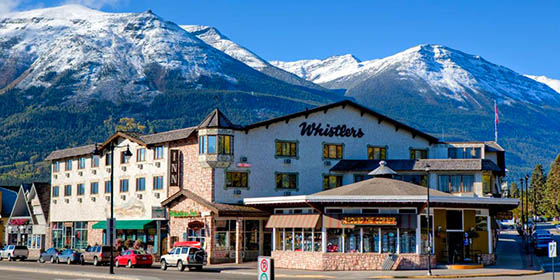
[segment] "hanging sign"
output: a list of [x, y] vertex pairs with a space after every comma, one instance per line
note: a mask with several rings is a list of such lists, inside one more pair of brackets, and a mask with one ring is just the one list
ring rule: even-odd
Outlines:
[[349, 225], [387, 225], [396, 226], [397, 224], [397, 218], [394, 216], [344, 216], [342, 219], [342, 224]]
[[329, 124], [324, 125], [320, 123], [310, 123], [304, 122], [299, 125], [301, 129], [301, 136], [314, 136], [337, 137], [346, 137], [361, 138], [365, 135], [361, 128], [349, 127], [345, 125], [340, 125], [332, 126]]
[[179, 186], [179, 151], [177, 150], [171, 150], [170, 165], [170, 186]]

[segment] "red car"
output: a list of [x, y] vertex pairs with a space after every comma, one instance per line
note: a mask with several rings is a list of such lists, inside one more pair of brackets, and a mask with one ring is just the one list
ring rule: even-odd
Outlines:
[[125, 266], [129, 268], [142, 266], [149, 267], [153, 264], [153, 259], [152, 255], [145, 252], [141, 250], [129, 249], [120, 255], [115, 258], [115, 266], [117, 267], [121, 266]]

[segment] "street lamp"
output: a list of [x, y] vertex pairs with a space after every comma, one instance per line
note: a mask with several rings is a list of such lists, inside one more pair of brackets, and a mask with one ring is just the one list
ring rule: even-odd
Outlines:
[[521, 203], [521, 215], [522, 237], [524, 241], [525, 239], [525, 226], [524, 207], [524, 195], [523, 182], [523, 178], [520, 179], [520, 183], [521, 197], [520, 195]]
[[428, 276], [432, 275], [431, 267], [432, 251], [432, 238], [431, 234], [430, 203], [430, 183], [429, 185], [430, 179], [429, 174], [430, 170], [430, 166], [428, 163], [425, 168], [427, 179], [426, 190], [427, 188], [427, 212], [428, 240]]
[[[529, 214], [528, 210], [529, 210], [528, 206], [529, 202], [529, 197], [528, 174], [526, 174], [525, 179], [525, 202], [525, 210], [527, 222], [528, 223], [529, 218]], [[529, 252], [529, 244], [527, 239], [526, 244], [526, 249], [527, 255]], [[530, 236], [532, 232], [532, 228], [529, 228], [529, 225], [527, 229], [528, 233], [528, 236]], [[533, 219], [533, 226], [535, 222]]]
[[[111, 246], [110, 255], [110, 266], [109, 273], [114, 275], [114, 256], [113, 247], [114, 245], [113, 227], [116, 226], [116, 223], [113, 224], [114, 218], [114, 198], [113, 200], [114, 192], [114, 162], [115, 158], [114, 153], [114, 149], [119, 146], [116, 146], [112, 140], [109, 144], [109, 148], [111, 156], [111, 174], [110, 185], [111, 185], [110, 192], [110, 226], [111, 232], [106, 232], [109, 237], [109, 245]], [[101, 151], [95, 143], [95, 148], [92, 155], [101, 156]], [[126, 157], [131, 157], [132, 153], [130, 152], [129, 145], [127, 145], [127, 150], [122, 154]]]

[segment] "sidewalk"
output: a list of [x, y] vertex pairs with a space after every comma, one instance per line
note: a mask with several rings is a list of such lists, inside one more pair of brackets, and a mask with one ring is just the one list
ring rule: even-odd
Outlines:
[[[485, 277], [498, 277], [532, 275], [543, 273], [535, 258], [535, 265], [529, 268], [529, 256], [521, 252], [522, 246], [521, 238], [515, 232], [505, 232], [500, 237], [498, 244], [497, 253], [498, 257], [496, 265], [478, 269], [469, 269], [455, 270], [438, 268], [431, 271], [433, 275], [428, 277], [426, 270], [396, 271], [312, 271], [288, 269], [275, 269], [276, 278], [300, 278], [333, 279], [379, 279], [402, 278], [462, 278]], [[209, 269], [215, 269], [220, 270], [220, 273], [227, 273], [251, 276], [256, 278], [257, 272], [257, 266], [255, 262], [238, 265], [215, 265], [209, 266]]]

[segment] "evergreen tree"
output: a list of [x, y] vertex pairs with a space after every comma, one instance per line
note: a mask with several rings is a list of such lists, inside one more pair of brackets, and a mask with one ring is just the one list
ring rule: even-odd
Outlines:
[[531, 175], [530, 185], [529, 200], [529, 208], [532, 213], [537, 216], [543, 215], [549, 207], [544, 201], [546, 190], [545, 191], [546, 178], [541, 164], [537, 164], [534, 169]]
[[519, 196], [519, 190], [517, 184], [514, 182], [513, 181], [510, 185], [509, 192], [509, 197], [514, 198], [518, 198]]
[[545, 200], [548, 205], [547, 214], [550, 216], [556, 217], [560, 215], [560, 157], [560, 153], [556, 158], [551, 165], [550, 170], [548, 176], [546, 180], [546, 193]]

